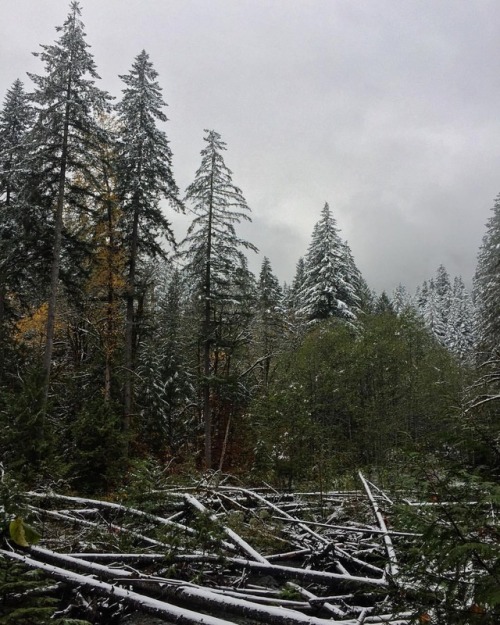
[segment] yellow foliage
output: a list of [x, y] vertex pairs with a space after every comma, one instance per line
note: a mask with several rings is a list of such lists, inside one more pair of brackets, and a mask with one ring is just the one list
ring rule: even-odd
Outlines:
[[16, 327], [15, 337], [18, 342], [26, 344], [33, 348], [37, 347], [42, 348], [45, 343], [47, 319], [48, 303], [43, 303], [40, 307], [36, 309], [30, 314], [22, 318], [17, 322]]
[[[46, 302], [20, 319], [16, 325], [15, 338], [18, 342], [26, 345], [32, 348], [37, 348], [41, 349], [45, 346], [48, 308], [48, 303]], [[66, 329], [67, 325], [61, 318], [56, 316], [55, 329], [55, 335], [59, 334]]]

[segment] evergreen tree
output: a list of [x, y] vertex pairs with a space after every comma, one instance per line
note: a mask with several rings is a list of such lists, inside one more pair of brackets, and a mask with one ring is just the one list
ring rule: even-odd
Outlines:
[[[2, 209], [2, 239], [10, 237], [11, 233], [6, 230], [8, 223], [4, 216], [8, 209], [18, 202], [27, 166], [27, 135], [32, 126], [34, 112], [29, 102], [29, 98], [24, 89], [23, 84], [18, 78], [6, 94], [3, 107], [0, 113], [0, 197]], [[11, 219], [11, 223], [15, 220]]]
[[190, 204], [194, 217], [183, 244], [183, 256], [187, 261], [185, 271], [193, 295], [200, 303], [202, 357], [201, 369], [203, 373], [202, 392], [203, 416], [205, 432], [205, 464], [207, 468], [212, 468], [212, 410], [210, 398], [217, 359], [216, 354], [221, 342], [221, 333], [228, 322], [228, 315], [245, 313], [245, 303], [253, 285], [244, 250], [256, 250], [255, 246], [237, 236], [235, 226], [243, 220], [250, 220], [249, 209], [240, 189], [232, 183], [232, 173], [225, 163], [223, 156], [226, 146], [218, 133], [212, 130], [206, 130], [206, 146], [201, 152], [201, 164], [191, 185], [186, 189], [186, 201]]
[[410, 295], [404, 285], [400, 284], [396, 288], [393, 293], [392, 300], [392, 305], [394, 310], [398, 316], [407, 312], [413, 308], [413, 303]]
[[466, 353], [470, 353], [473, 341], [473, 318], [472, 303], [461, 278], [455, 278], [453, 289], [449, 275], [444, 266], [440, 265], [437, 270], [435, 277], [429, 281], [425, 281], [417, 293], [418, 310], [422, 317], [426, 326], [440, 343], [462, 358], [466, 358]]
[[448, 321], [446, 331], [446, 345], [450, 350], [458, 355], [461, 360], [465, 361], [470, 360], [475, 343], [474, 328], [474, 320], [475, 316], [473, 302], [463, 282], [462, 278], [458, 276], [454, 280], [449, 309]]
[[373, 303], [373, 298], [366, 282], [362, 276], [360, 271], [355, 263], [353, 255], [348, 242], [343, 241], [344, 254], [343, 252], [344, 261], [341, 265], [340, 269], [343, 275], [344, 281], [347, 286], [342, 294], [343, 300], [348, 307], [357, 314], [361, 309], [365, 312], [369, 312]]
[[125, 349], [124, 428], [128, 431], [133, 408], [133, 374], [135, 366], [139, 309], [137, 302], [137, 289], [140, 276], [140, 263], [143, 259], [165, 254], [161, 245], [161, 237], [165, 237], [170, 243], [174, 241], [171, 227], [160, 206], [161, 200], [165, 199], [177, 210], [182, 209], [171, 167], [172, 154], [166, 134], [156, 125], [167, 120], [163, 110], [165, 105], [157, 79], [157, 74], [146, 52], [142, 51], [135, 59], [129, 74], [120, 77], [126, 85], [121, 102], [117, 105], [118, 119], [120, 127], [118, 145], [118, 196], [121, 204], [123, 233], [127, 264]]
[[418, 313], [422, 315], [426, 305], [429, 294], [429, 286], [427, 282], [428, 281], [424, 281], [421, 286], [417, 287], [415, 295], [415, 302], [416, 308]]
[[477, 339], [476, 358], [479, 366], [477, 379], [469, 390], [468, 408], [464, 420], [469, 440], [477, 462], [489, 468], [491, 475], [497, 476], [500, 468], [500, 445], [498, 419], [498, 403], [500, 399], [500, 194], [495, 200], [491, 216], [486, 225], [486, 231], [479, 252], [474, 281], [474, 301], [477, 313], [476, 321]]
[[392, 303], [386, 292], [387, 291], [383, 291], [376, 301], [375, 304], [375, 314], [396, 314]]
[[257, 305], [256, 326], [262, 361], [262, 367], [264, 387], [267, 388], [269, 380], [271, 361], [275, 351], [283, 338], [284, 326], [283, 292], [277, 278], [273, 273], [269, 259], [264, 257], [262, 264], [257, 287]]
[[493, 214], [487, 222], [487, 229], [480, 248], [475, 276], [474, 298], [477, 306], [478, 332], [479, 349], [484, 353], [483, 358], [488, 359], [493, 357], [498, 358], [500, 343], [500, 218], [500, 195], [496, 198], [493, 210]]
[[47, 318], [47, 331], [43, 366], [45, 374], [45, 401], [48, 396], [50, 374], [53, 352], [58, 283], [62, 266], [62, 251], [68, 240], [64, 232], [63, 210], [70, 204], [78, 211], [84, 190], [80, 183], [90, 176], [93, 165], [94, 143], [107, 140], [96, 120], [96, 115], [108, 109], [108, 95], [94, 85], [99, 77], [85, 37], [84, 27], [80, 18], [81, 12], [79, 2], [71, 2], [69, 14], [62, 27], [56, 29], [62, 34], [53, 45], [42, 45], [42, 52], [36, 54], [45, 65], [45, 75], [29, 74], [36, 87], [31, 97], [36, 109], [36, 119], [32, 135], [32, 155], [31, 170], [36, 173], [30, 182], [29, 195], [31, 201], [39, 201], [43, 198], [51, 203], [51, 214], [49, 218], [53, 228], [52, 253]]
[[345, 244], [341, 241], [336, 223], [331, 213], [329, 206], [325, 203], [320, 221], [314, 227], [312, 238], [305, 260], [305, 274], [300, 295], [300, 314], [310, 320], [325, 319], [333, 316], [351, 320], [356, 318], [357, 305], [359, 298], [356, 293], [358, 277], [353, 271], [354, 264]]
[[188, 343], [184, 320], [185, 290], [180, 269], [174, 268], [168, 261], [161, 266], [155, 277], [155, 296], [152, 305], [152, 317], [150, 327], [144, 339], [138, 356], [137, 375], [141, 382], [137, 394], [137, 404], [140, 417], [140, 441], [150, 450], [159, 455], [169, 451], [175, 454], [182, 445], [194, 438], [193, 423], [185, 407], [193, 404], [193, 384], [189, 370], [187, 349]]
[[4, 372], [3, 361], [5, 355], [7, 334], [6, 322], [13, 316], [9, 300], [21, 296], [23, 277], [26, 268], [25, 241], [23, 230], [23, 222], [21, 192], [26, 171], [27, 147], [27, 136], [33, 122], [33, 110], [29, 103], [21, 80], [16, 80], [6, 94], [3, 108], [0, 112], [0, 342], [3, 346], [0, 357], [0, 378]]
[[294, 312], [298, 310], [300, 303], [300, 292], [301, 292], [305, 276], [305, 262], [303, 257], [300, 257], [296, 265], [296, 271], [292, 282], [286, 293], [285, 304], [286, 302], [287, 309]]
[[445, 267], [441, 264], [438, 268], [435, 276], [434, 283], [437, 295], [440, 301], [440, 306], [442, 313], [444, 323], [447, 323], [447, 314], [449, 309], [452, 292], [450, 277]]
[[442, 307], [443, 301], [437, 288], [434, 279], [430, 279], [425, 285], [426, 298], [421, 309], [421, 313], [425, 324], [430, 331], [441, 344], [444, 344], [445, 340], [447, 326], [444, 312]]

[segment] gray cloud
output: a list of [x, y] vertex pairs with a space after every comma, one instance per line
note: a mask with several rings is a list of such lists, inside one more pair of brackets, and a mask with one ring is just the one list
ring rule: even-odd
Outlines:
[[[500, 4], [495, 0], [372, 0], [368, 2], [341, 0], [82, 0], [83, 17], [104, 87], [118, 97], [122, 86], [118, 75], [128, 72], [135, 55], [144, 48], [151, 54], [169, 105], [167, 130], [174, 153], [174, 170], [181, 189], [189, 184], [198, 165], [204, 127], [217, 129], [228, 144], [227, 162], [253, 210], [254, 222], [242, 231], [262, 252], [251, 264], [257, 272], [263, 255], [267, 255], [280, 279], [291, 281], [298, 258], [306, 252], [312, 230], [325, 200], [329, 202], [344, 237], [348, 239], [358, 265], [372, 288], [392, 290], [400, 281], [412, 289], [432, 274], [440, 263], [470, 282], [489, 210], [500, 187], [500, 119], [498, 115], [500, 80], [496, 62], [500, 55]], [[54, 28], [65, 20], [68, 4], [60, 0], [15, 0], [4, 13], [0, 28], [0, 87], [3, 94], [17, 76], [23, 79], [26, 71], [41, 72], [40, 62], [29, 53], [57, 37]], [[184, 235], [185, 219], [173, 218], [180, 238]]]

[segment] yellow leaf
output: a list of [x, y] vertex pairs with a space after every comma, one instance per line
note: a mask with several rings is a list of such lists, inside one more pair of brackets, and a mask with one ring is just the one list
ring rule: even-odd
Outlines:
[[9, 529], [10, 537], [18, 546], [27, 547], [38, 542], [40, 538], [40, 536], [36, 530], [24, 523], [22, 518], [17, 516], [10, 522]]
[[26, 539], [24, 528], [23, 520], [19, 517], [15, 517], [15, 519], [10, 522], [9, 529], [10, 536], [13, 541], [18, 545], [24, 547], [30, 546]]

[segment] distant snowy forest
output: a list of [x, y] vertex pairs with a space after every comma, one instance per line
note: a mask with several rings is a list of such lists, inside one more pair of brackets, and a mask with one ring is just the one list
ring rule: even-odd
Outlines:
[[[79, 3], [74, 2], [54, 44], [40, 46], [41, 74], [30, 74], [30, 91], [17, 79], [5, 96], [0, 118], [0, 401], [2, 460], [28, 482], [59, 476], [79, 490], [104, 491], [120, 483], [134, 459], [155, 458], [175, 470], [217, 469], [285, 483], [314, 479], [317, 472], [338, 473], [362, 465], [382, 466], [408, 450], [440, 451], [452, 438], [471, 415], [481, 432], [463, 453], [475, 462], [497, 467], [499, 450], [494, 421], [498, 385], [499, 203], [495, 207], [480, 251], [473, 298], [459, 276], [451, 278], [443, 265], [411, 296], [402, 284], [394, 293], [375, 294], [366, 283], [327, 203], [318, 209], [318, 220], [291, 284], [280, 284], [272, 269], [272, 259], [264, 258], [258, 277], [248, 269], [247, 255], [258, 250], [237, 234], [240, 222], [250, 219], [250, 209], [226, 162], [226, 145], [216, 130], [206, 130], [199, 168], [184, 194], [178, 189], [172, 171], [173, 156], [165, 129], [164, 101], [156, 70], [145, 50], [134, 59], [117, 103], [98, 85], [97, 68], [86, 40]], [[184, 239], [172, 231], [168, 215], [171, 210], [185, 212], [193, 218]]]

